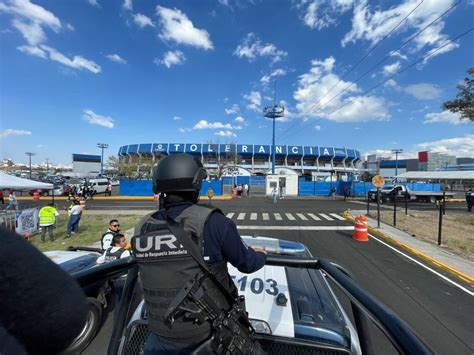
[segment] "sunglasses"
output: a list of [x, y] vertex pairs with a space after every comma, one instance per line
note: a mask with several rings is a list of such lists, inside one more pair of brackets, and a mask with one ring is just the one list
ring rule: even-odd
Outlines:
[[120, 224], [114, 224], [116, 225], [112, 225], [112, 227], [120, 227]]

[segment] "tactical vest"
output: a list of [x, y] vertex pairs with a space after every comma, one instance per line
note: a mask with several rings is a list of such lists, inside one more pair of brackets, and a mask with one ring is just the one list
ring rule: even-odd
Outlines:
[[114, 252], [112, 252], [113, 247], [112, 246], [108, 248], [105, 254], [104, 262], [106, 263], [112, 261], [116, 260], [121, 258], [121, 256], [125, 251], [125, 249], [121, 248], [117, 250]]
[[[101, 248], [102, 250], [106, 250], [106, 248], [104, 246], [104, 238], [107, 234], [111, 234], [112, 236], [112, 238], [117, 234], [116, 232], [108, 231], [104, 233], [101, 238]], [[110, 240], [112, 241], [112, 239]]]
[[[206, 322], [199, 324], [194, 323], [192, 319], [187, 319], [184, 314], [176, 317], [172, 325], [165, 319], [164, 315], [169, 305], [187, 281], [194, 278], [202, 269], [190, 254], [177, 240], [168, 227], [166, 221], [156, 219], [148, 214], [135, 229], [135, 235], [132, 239], [132, 248], [139, 266], [146, 308], [148, 317], [149, 329], [158, 335], [172, 342], [189, 345], [196, 344], [208, 338], [211, 333], [210, 323]], [[182, 224], [187, 236], [189, 235], [203, 252], [203, 232], [205, 223], [212, 212], [220, 210], [193, 205], [182, 211], [175, 221]], [[208, 265], [216, 277], [224, 283], [232, 294], [238, 294], [229, 276], [226, 262], [216, 266]], [[205, 287], [207, 294], [225, 311], [231, 307], [217, 286], [209, 282]]]

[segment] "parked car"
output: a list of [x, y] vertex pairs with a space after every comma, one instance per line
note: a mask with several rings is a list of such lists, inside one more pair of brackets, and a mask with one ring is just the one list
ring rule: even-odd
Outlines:
[[[400, 184], [398, 185], [387, 185], [383, 186], [380, 190], [380, 199], [381, 203], [386, 202], [393, 202], [394, 198], [401, 199], [405, 199], [405, 195], [408, 200], [417, 201], [421, 201], [435, 203], [439, 200], [443, 199], [443, 196], [448, 197], [453, 197], [454, 193], [450, 192], [420, 191], [412, 191], [409, 187], [405, 185]], [[377, 201], [377, 190], [372, 188], [369, 192], [369, 199], [373, 201]]]
[[107, 188], [110, 184], [109, 180], [106, 178], [96, 178], [92, 179], [86, 179], [85, 184], [91, 186], [92, 190], [93, 195], [100, 194], [105, 194], [107, 190]]

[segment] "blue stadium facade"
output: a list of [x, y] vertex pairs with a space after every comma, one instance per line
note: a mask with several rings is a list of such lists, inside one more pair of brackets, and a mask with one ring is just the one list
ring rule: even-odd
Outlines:
[[[199, 157], [207, 169], [217, 168], [222, 161], [230, 162], [253, 173], [267, 173], [271, 166], [272, 146], [255, 144], [211, 144], [189, 143], [147, 143], [143, 144], [133, 144], [120, 147], [119, 152], [119, 157], [146, 156], [156, 159], [164, 155], [186, 153]], [[361, 159], [360, 152], [354, 149], [318, 146], [277, 145], [275, 151], [277, 168], [289, 168], [300, 174], [306, 174], [314, 172], [341, 172], [354, 173], [358, 171], [357, 164]]]

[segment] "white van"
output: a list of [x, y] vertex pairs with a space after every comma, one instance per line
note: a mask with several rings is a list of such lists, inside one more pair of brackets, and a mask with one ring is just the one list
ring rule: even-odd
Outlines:
[[94, 178], [92, 179], [86, 179], [86, 184], [88, 184], [92, 189], [94, 195], [99, 194], [103, 194], [106, 192], [107, 188], [110, 184], [109, 180], [106, 178]]

